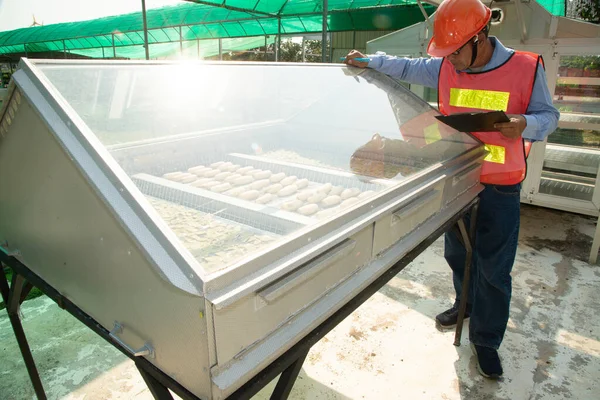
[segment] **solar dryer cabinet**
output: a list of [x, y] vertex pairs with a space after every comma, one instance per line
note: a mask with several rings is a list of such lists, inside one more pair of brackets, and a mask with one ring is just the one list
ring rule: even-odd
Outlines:
[[[2, 293], [37, 392], [43, 390], [17, 316], [19, 304], [32, 283], [134, 360], [156, 398], [166, 396], [169, 387], [184, 398], [218, 399], [251, 395], [284, 370], [278, 396], [286, 397], [310, 346], [456, 222], [468, 248], [470, 240], [461, 216], [473, 209], [480, 191], [479, 174], [485, 151], [483, 145], [470, 135], [452, 130], [435, 119], [436, 111], [388, 77], [369, 70], [357, 70], [343, 66], [251, 63], [199, 63], [195, 64], [88, 61], [22, 61], [0, 115], [0, 239], [3, 263], [16, 271], [11, 287], [2, 279]], [[173, 81], [169, 87], [155, 85], [168, 77]]]

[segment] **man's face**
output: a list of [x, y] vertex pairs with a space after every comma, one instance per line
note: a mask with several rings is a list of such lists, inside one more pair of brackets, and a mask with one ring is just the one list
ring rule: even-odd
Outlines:
[[474, 39], [471, 39], [455, 52], [446, 57], [450, 61], [456, 70], [461, 71], [465, 70], [469, 67], [471, 63], [471, 59], [473, 52], [472, 44]]

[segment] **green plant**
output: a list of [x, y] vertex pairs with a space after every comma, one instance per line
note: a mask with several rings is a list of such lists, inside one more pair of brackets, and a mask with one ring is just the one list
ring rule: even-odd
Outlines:
[[586, 21], [598, 24], [600, 24], [600, 0], [582, 0], [576, 5], [576, 10], [580, 18]]

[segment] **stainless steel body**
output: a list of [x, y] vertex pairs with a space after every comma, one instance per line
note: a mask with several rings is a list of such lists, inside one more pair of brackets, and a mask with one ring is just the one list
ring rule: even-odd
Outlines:
[[[436, 128], [438, 137], [415, 140], [415, 162], [401, 166], [403, 173], [392, 176], [364, 176], [347, 169], [349, 155], [371, 138], [371, 124], [390, 135], [405, 117], [398, 103], [406, 107], [410, 121], [431, 110], [390, 81], [375, 75], [358, 79], [340, 66], [307, 68], [329, 79], [339, 92], [347, 84], [377, 96], [381, 104], [394, 107], [371, 111], [379, 117], [338, 128], [345, 114], [324, 114], [334, 101], [320, 94], [297, 108], [303, 97], [272, 91], [280, 106], [276, 119], [245, 112], [245, 96], [230, 101], [224, 88], [223, 105], [241, 103], [231, 118], [203, 116], [208, 128], [155, 137], [138, 137], [116, 140], [135, 131], [128, 116], [146, 109], [134, 86], [155, 70], [177, 68], [168, 64], [144, 64], [139, 75], [131, 72], [136, 63], [25, 63], [14, 77], [16, 84], [9, 97], [14, 105], [10, 114], [3, 108], [0, 145], [0, 239], [8, 251], [18, 252], [20, 260], [111, 332], [113, 339], [149, 361], [201, 398], [225, 398], [313, 329], [471, 201], [482, 188], [477, 181], [484, 152], [482, 145], [467, 135]], [[116, 71], [106, 107], [102, 108], [102, 89], [97, 86], [93, 97], [85, 85], [75, 94], [69, 92], [62, 70], [85, 74], [99, 66], [105, 78]], [[230, 69], [284, 75], [307, 67], [253, 64], [243, 65], [210, 64], [198, 66], [226, 75]], [[431, 120], [428, 115], [418, 125], [431, 133]], [[237, 178], [246, 191], [233, 195]], [[397, 141], [409, 141], [414, 129], [409, 129]], [[318, 197], [318, 201], [299, 200], [303, 194]], [[248, 118], [240, 125], [227, 119]], [[267, 196], [271, 187], [279, 190], [274, 196]], [[290, 184], [277, 187], [286, 178]]]

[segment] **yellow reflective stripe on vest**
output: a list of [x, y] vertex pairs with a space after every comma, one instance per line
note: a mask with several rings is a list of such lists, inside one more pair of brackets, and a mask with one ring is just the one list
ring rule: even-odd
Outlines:
[[500, 146], [485, 144], [485, 148], [489, 153], [484, 159], [484, 161], [501, 164], [505, 164], [505, 154], [506, 152], [504, 147]]
[[459, 107], [472, 108], [495, 111], [507, 111], [510, 94], [509, 92], [505, 92], [484, 90], [479, 90], [451, 88], [449, 102], [450, 106]]
[[428, 145], [442, 139], [440, 131], [437, 123], [431, 125], [424, 128], [424, 136], [426, 144]]

